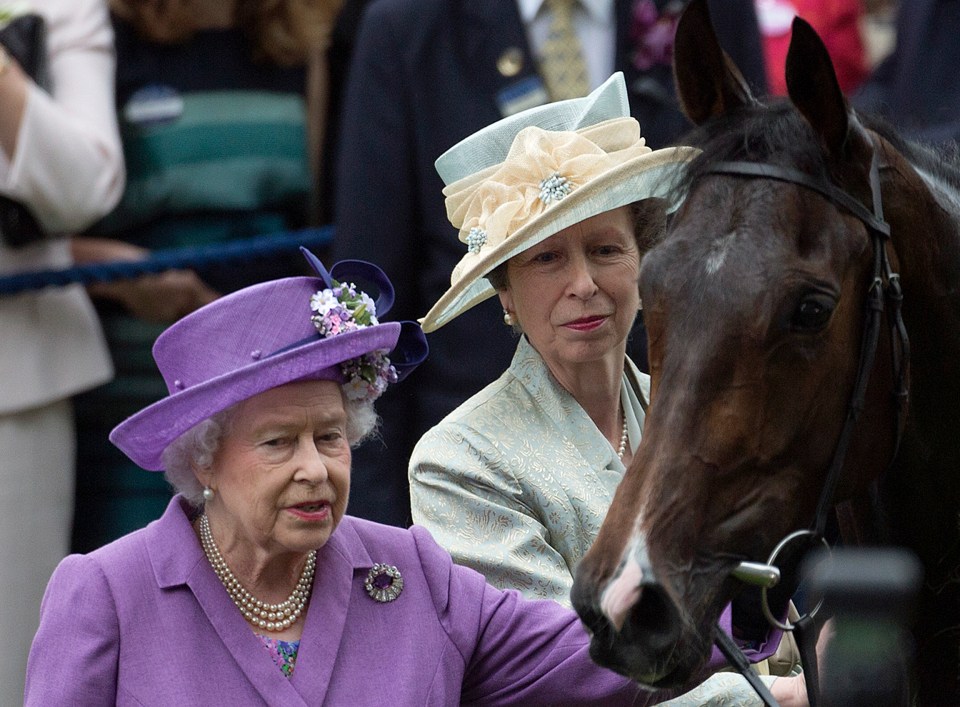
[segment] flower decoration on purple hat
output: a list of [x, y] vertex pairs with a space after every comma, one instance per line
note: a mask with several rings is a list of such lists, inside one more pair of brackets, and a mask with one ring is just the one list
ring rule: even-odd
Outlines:
[[[327, 338], [381, 324], [377, 316], [378, 312], [385, 314], [393, 304], [394, 291], [384, 272], [371, 263], [356, 260], [340, 261], [329, 272], [319, 260], [305, 249], [301, 249], [325, 286], [310, 297], [311, 320], [321, 336]], [[386, 350], [374, 350], [340, 364], [344, 379], [343, 390], [350, 400], [375, 400], [392, 384], [400, 380], [426, 357], [427, 347], [422, 331], [415, 323], [403, 322], [400, 340], [395, 350], [400, 362], [395, 366]], [[378, 299], [374, 299], [352, 282], [336, 280], [332, 273], [343, 276], [359, 277], [372, 283], [378, 289]]]
[[311, 297], [310, 304], [311, 310], [317, 313], [310, 318], [322, 336], [328, 337], [365, 327], [380, 324], [375, 315], [375, 303], [365, 292], [361, 291], [352, 283], [340, 283], [333, 279], [333, 287], [320, 290]]
[[[342, 283], [332, 279], [332, 286], [318, 291], [310, 298], [310, 308], [314, 313], [311, 318], [320, 335], [326, 338], [378, 324], [375, 301], [352, 283]], [[397, 373], [385, 351], [377, 350], [342, 363], [341, 370], [346, 380], [343, 389], [350, 400], [375, 400], [385, 391], [388, 385], [398, 380]]]

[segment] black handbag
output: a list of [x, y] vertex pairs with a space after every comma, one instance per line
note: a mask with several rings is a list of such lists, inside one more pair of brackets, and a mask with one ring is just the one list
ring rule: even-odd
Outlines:
[[[49, 78], [47, 70], [46, 29], [44, 19], [39, 15], [32, 13], [18, 16], [8, 21], [0, 30], [0, 42], [12, 58], [16, 60], [26, 74], [42, 88], [49, 89]], [[27, 206], [0, 194], [0, 237], [8, 246], [19, 247], [50, 238], [37, 219]]]

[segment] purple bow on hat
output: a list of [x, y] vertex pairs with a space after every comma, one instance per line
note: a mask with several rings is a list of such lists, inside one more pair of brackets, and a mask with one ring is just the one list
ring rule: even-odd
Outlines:
[[[375, 313], [378, 318], [385, 316], [392, 307], [395, 299], [395, 291], [388, 277], [378, 266], [363, 260], [343, 260], [335, 264], [329, 272], [315, 255], [301, 245], [300, 249], [319, 277], [329, 287], [335, 282], [333, 274], [341, 281], [351, 278], [375, 285], [378, 295], [375, 304]], [[397, 382], [401, 381], [425, 360], [429, 350], [424, 333], [417, 322], [406, 320], [400, 322], [401, 332], [396, 345], [389, 355], [397, 374]]]

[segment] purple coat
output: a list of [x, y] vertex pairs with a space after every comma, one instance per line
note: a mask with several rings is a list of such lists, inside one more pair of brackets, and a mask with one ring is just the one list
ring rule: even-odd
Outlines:
[[[178, 496], [159, 520], [88, 555], [73, 555], [63, 560], [50, 580], [42, 605], [40, 625], [30, 653], [26, 685], [26, 705], [248, 705], [266, 703], [282, 705], [455, 705], [459, 703], [581, 705], [645, 704], [655, 696], [592, 663], [588, 656], [588, 639], [576, 615], [553, 602], [532, 602], [488, 586], [480, 574], [455, 564], [421, 527], [405, 530], [346, 517], [318, 555], [316, 577], [293, 677], [285, 678], [229, 598], [206, 559]], [[377, 561], [397, 566], [405, 580], [402, 593], [393, 603], [376, 603], [362, 586], [370, 567]]]

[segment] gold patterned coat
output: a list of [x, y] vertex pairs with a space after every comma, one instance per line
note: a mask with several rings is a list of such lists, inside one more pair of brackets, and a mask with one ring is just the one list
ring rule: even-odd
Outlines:
[[[500, 378], [469, 399], [423, 436], [412, 454], [409, 472], [413, 521], [428, 528], [441, 545], [450, 551], [456, 562], [475, 568], [498, 588], [516, 588], [528, 597], [553, 599], [569, 607], [574, 568], [592, 544], [625, 470], [615, 451], [575, 399], [554, 378], [535, 349], [522, 337], [510, 367]], [[650, 380], [628, 360], [621, 391], [632, 448], [638, 445], [645, 413], [636, 388], [647, 400]], [[628, 384], [629, 376], [638, 384]]]

